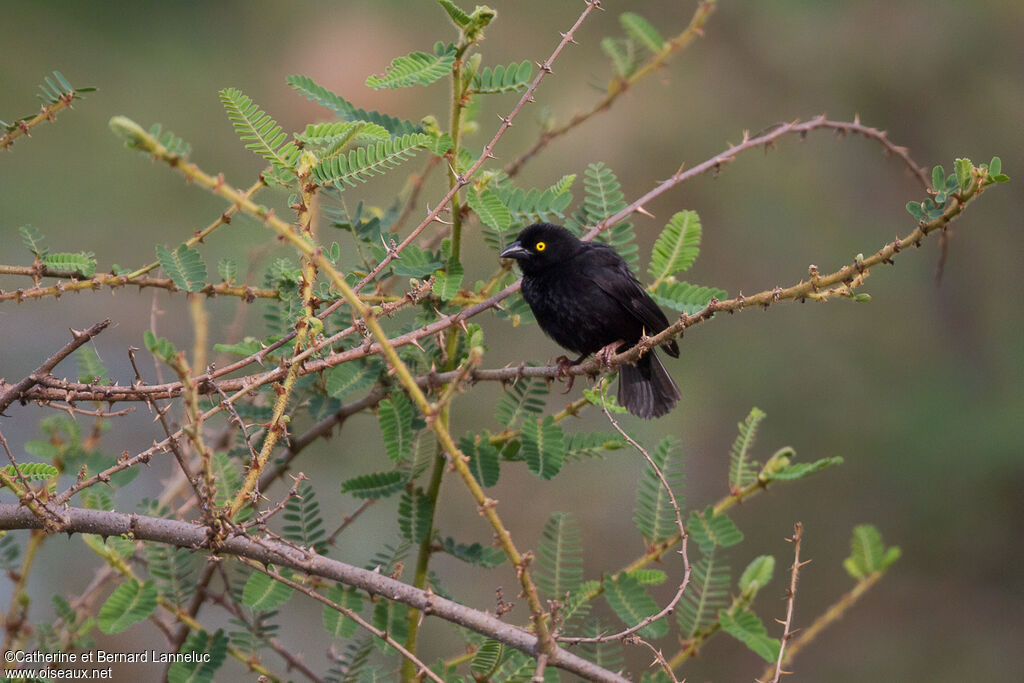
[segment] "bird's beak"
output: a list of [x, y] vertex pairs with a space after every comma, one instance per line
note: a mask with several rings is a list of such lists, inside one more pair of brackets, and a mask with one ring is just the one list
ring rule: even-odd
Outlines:
[[500, 258], [509, 258], [518, 259], [530, 256], [530, 252], [521, 245], [519, 241], [515, 241], [503, 250], [499, 255]]

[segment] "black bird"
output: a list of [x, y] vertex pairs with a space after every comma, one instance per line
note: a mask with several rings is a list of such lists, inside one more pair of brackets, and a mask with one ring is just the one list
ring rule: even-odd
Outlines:
[[[564, 227], [546, 223], [536, 223], [522, 230], [515, 241], [500, 253], [500, 257], [516, 259], [523, 274], [522, 293], [543, 331], [565, 349], [582, 355], [569, 365], [579, 364], [588, 354], [620, 352], [638, 343], [644, 334], [652, 336], [669, 326], [665, 315], [644, 289], [621, 256], [609, 245], [580, 240]], [[633, 365], [622, 365], [619, 375], [618, 401], [634, 415], [644, 418], [659, 417], [669, 412], [682, 395], [652, 348]], [[678, 344], [674, 340], [662, 345], [671, 356], [679, 357]]]

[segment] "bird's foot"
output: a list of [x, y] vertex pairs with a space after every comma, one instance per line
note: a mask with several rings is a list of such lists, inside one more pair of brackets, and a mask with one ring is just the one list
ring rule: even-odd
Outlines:
[[618, 349], [625, 343], [620, 340], [607, 345], [598, 351], [595, 355], [600, 365], [604, 367], [608, 371], [612, 370], [611, 361], [612, 357], [617, 354]]
[[585, 354], [574, 360], [570, 360], [567, 356], [563, 355], [555, 359], [556, 367], [556, 379], [567, 379], [567, 387], [563, 394], [567, 394], [573, 388], [575, 376], [569, 373], [570, 368], [580, 363], [585, 358]]

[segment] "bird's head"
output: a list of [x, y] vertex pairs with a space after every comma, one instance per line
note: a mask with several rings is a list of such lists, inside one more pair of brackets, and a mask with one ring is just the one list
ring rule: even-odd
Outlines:
[[566, 228], [548, 223], [536, 223], [521, 230], [516, 240], [500, 253], [500, 257], [516, 259], [523, 273], [528, 275], [535, 274], [557, 265], [574, 255], [582, 247], [582, 242]]

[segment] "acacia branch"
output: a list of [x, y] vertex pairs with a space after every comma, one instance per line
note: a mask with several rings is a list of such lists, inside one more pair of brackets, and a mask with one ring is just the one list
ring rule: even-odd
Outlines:
[[[265, 565], [274, 564], [339, 582], [387, 599], [397, 601], [492, 638], [534, 657], [540, 654], [537, 635], [501, 621], [495, 617], [423, 590], [418, 590], [387, 576], [327, 558], [273, 539], [254, 539], [244, 535], [228, 535], [215, 544], [217, 554], [245, 557]], [[209, 527], [182, 521], [106, 511], [67, 507], [62, 510], [65, 520], [60, 531], [64, 533], [89, 533], [104, 536], [125, 536], [139, 540], [158, 542], [194, 550], [203, 549], [210, 550], [217, 532]], [[549, 650], [548, 664], [576, 674], [588, 680], [624, 683], [625, 679], [560, 648]], [[31, 512], [15, 504], [0, 504], [0, 529], [41, 529], [44, 525]]]

